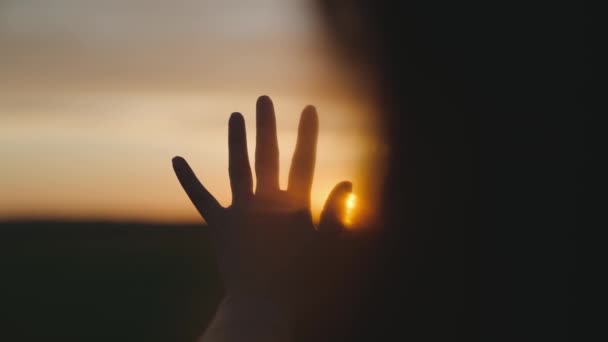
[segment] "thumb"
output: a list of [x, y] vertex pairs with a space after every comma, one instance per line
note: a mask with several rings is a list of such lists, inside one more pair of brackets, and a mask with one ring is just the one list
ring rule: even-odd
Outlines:
[[319, 229], [320, 233], [338, 234], [344, 229], [344, 222], [346, 211], [346, 201], [352, 190], [352, 183], [348, 181], [343, 181], [336, 185], [331, 192], [323, 208], [320, 219]]

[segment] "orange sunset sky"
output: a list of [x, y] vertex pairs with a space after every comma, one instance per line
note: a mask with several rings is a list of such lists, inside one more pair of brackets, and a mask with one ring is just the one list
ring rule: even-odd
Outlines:
[[245, 117], [251, 158], [255, 147], [255, 101], [259, 95], [268, 94], [275, 102], [281, 157], [281, 184], [285, 186], [300, 113], [306, 104], [315, 104], [320, 115], [320, 131], [316, 172], [313, 190], [313, 213], [317, 216], [326, 196], [334, 185], [341, 180], [352, 180], [358, 200], [358, 210], [372, 212], [380, 183], [386, 149], [380, 137], [373, 105], [362, 78], [332, 53], [331, 43], [313, 3], [295, 0], [230, 1], [58, 0], [10, 0], [0, 3], [0, 220], [15, 218], [133, 220], [168, 222], [195, 222], [201, 220], [176, 180], [171, 167], [171, 158], [179, 154], [188, 160], [201, 180], [223, 205], [230, 205], [230, 192], [228, 175], [227, 120], [232, 111], [241, 111]]

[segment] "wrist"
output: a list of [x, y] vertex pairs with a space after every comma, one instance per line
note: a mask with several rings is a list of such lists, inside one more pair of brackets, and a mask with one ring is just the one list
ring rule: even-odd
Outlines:
[[247, 293], [248, 294], [240, 293], [236, 294], [228, 294], [222, 301], [215, 315], [213, 320], [205, 333], [201, 342], [219, 341], [224, 342], [253, 341], [284, 342], [292, 341], [291, 330], [288, 318], [283, 309], [273, 300], [269, 296]]

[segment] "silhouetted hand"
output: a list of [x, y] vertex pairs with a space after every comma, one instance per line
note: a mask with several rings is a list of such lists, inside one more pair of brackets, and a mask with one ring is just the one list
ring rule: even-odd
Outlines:
[[[287, 190], [279, 189], [279, 154], [275, 116], [272, 102], [268, 97], [263, 96], [258, 99], [256, 107], [256, 147], [255, 166], [257, 185], [254, 193], [252, 174], [248, 156], [244, 119], [240, 113], [233, 113], [229, 121], [229, 171], [232, 194], [232, 205], [224, 209], [198, 180], [184, 159], [178, 156], [173, 159], [174, 170], [182, 186], [199, 212], [208, 223], [216, 248], [220, 272], [224, 280], [227, 296], [232, 303], [229, 312], [239, 311], [241, 316], [238, 320], [248, 321], [250, 325], [265, 324], [277, 324], [277, 320], [285, 319], [282, 304], [287, 301], [283, 298], [289, 278], [297, 271], [297, 257], [317, 240], [319, 235], [340, 233], [342, 226], [344, 203], [352, 188], [351, 182], [341, 182], [332, 191], [324, 207], [318, 229], [313, 226], [310, 208], [310, 197], [315, 164], [318, 129], [318, 119], [315, 107], [307, 106], [301, 115], [296, 146], [289, 175]], [[245, 329], [236, 322], [228, 329], [239, 329], [240, 332], [227, 332], [230, 318], [220, 318], [224, 323], [215, 322], [210, 329], [223, 330], [215, 333], [213, 339], [234, 341], [243, 340], [285, 340], [287, 335], [279, 332], [283, 327], [275, 326], [271, 333], [258, 326]], [[267, 314], [273, 317], [274, 322], [255, 322], [259, 317], [242, 317], [251, 315], [264, 316], [264, 303], [268, 303]], [[223, 324], [227, 328], [216, 328]]]

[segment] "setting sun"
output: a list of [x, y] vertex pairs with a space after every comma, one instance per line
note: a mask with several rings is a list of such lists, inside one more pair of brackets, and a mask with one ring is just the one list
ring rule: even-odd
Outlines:
[[351, 193], [347, 198], [345, 203], [346, 207], [345, 216], [344, 220], [346, 225], [351, 225], [352, 223], [354, 210], [356, 206], [356, 197], [355, 195]]

